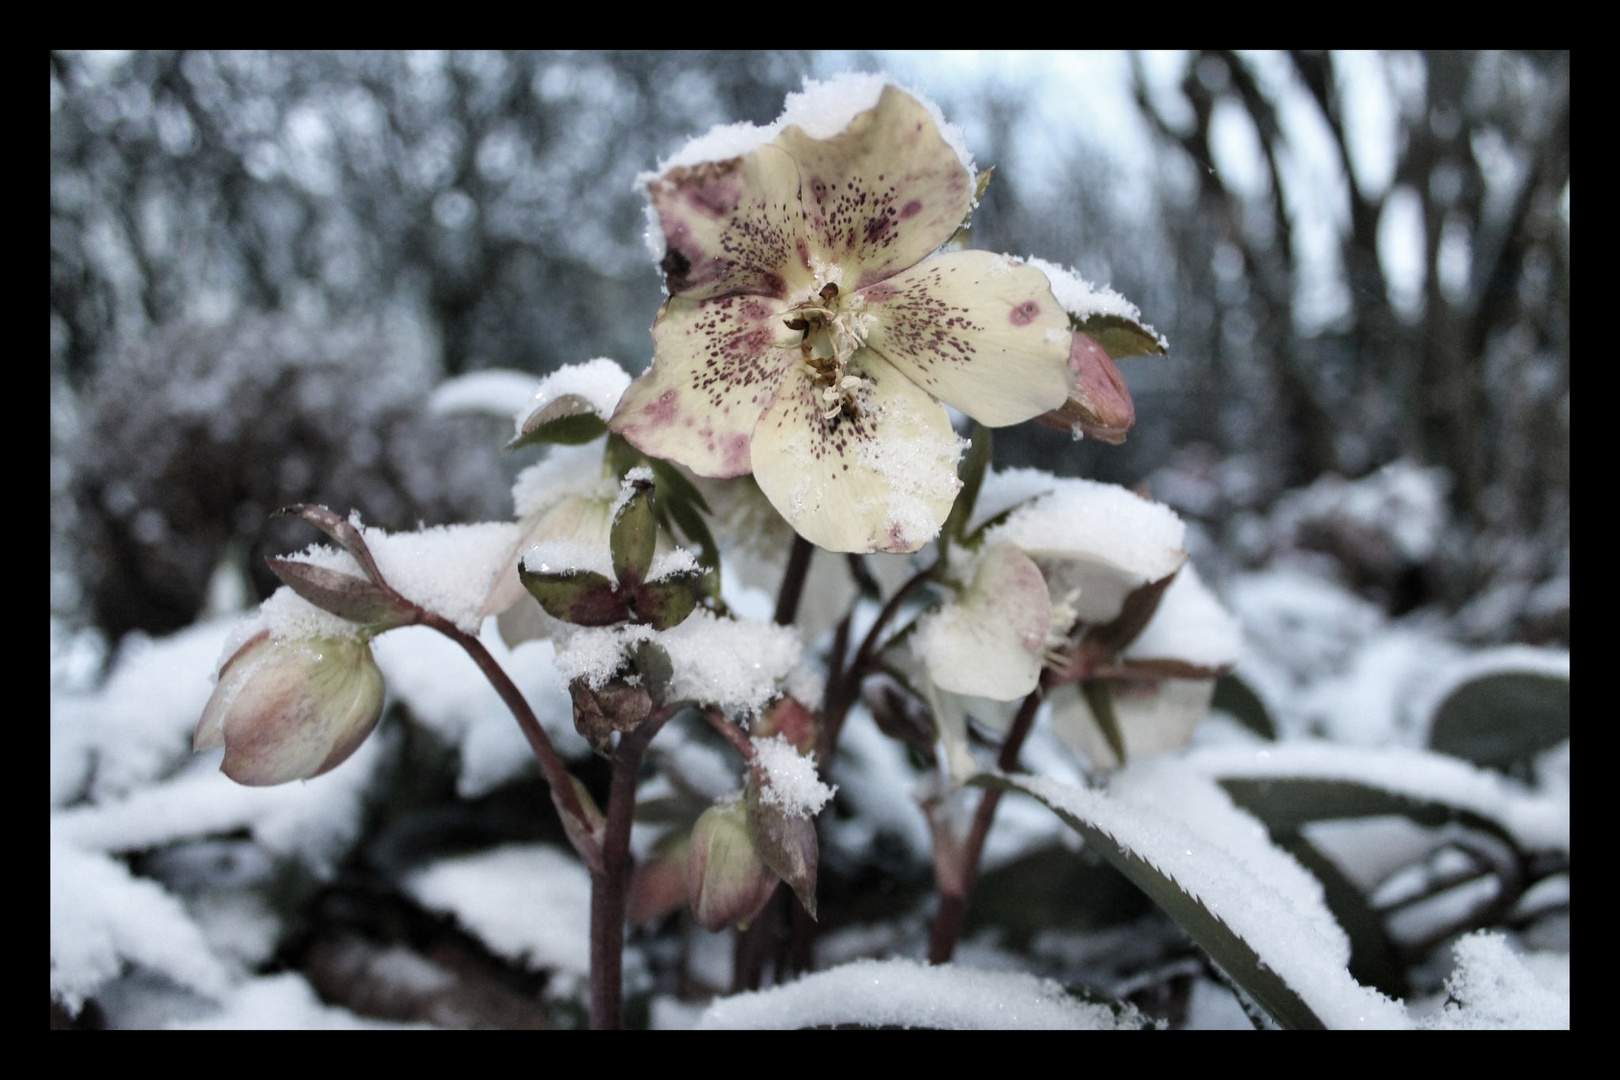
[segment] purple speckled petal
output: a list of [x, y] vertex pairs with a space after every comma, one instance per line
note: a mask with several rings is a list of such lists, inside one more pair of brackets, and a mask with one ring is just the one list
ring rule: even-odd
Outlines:
[[755, 426], [775, 395], [784, 371], [799, 364], [799, 333], [784, 326], [784, 303], [757, 296], [727, 296], [700, 302], [677, 296], [667, 303], [654, 324], [654, 364], [633, 382], [622, 397], [609, 426], [646, 454], [680, 463], [703, 477], [734, 477], [751, 471], [750, 443]]
[[767, 144], [742, 157], [674, 169], [649, 183], [648, 194], [665, 238], [666, 249], [661, 264], [670, 296], [700, 299], [742, 293], [781, 298], [812, 281], [804, 242], [798, 171], [793, 160], [774, 145]]
[[1019, 423], [1061, 406], [1067, 398], [1072, 377], [1068, 365], [1071, 340], [1068, 318], [1054, 297], [1045, 274], [1027, 264], [976, 250], [941, 255], [861, 291], [870, 328], [867, 343], [933, 396], [991, 427]]
[[857, 115], [843, 132], [829, 139], [814, 139], [794, 125], [783, 130], [775, 142], [798, 162], [804, 220], [813, 257], [844, 268], [843, 289], [848, 290], [883, 279], [925, 258], [953, 235], [972, 206], [974, 177], [942, 137], [926, 109], [909, 95], [889, 85], [875, 107]]
[[771, 407], [760, 420], [753, 442], [754, 476], [761, 490], [798, 533], [824, 549], [847, 552], [913, 552], [938, 534], [960, 486], [955, 466], [965, 443], [955, 435], [944, 409], [908, 379], [868, 351], [853, 356], [848, 372], [864, 380], [849, 396], [849, 406], [831, 419], [824, 419], [825, 405], [809, 369], [800, 363], [789, 370]]

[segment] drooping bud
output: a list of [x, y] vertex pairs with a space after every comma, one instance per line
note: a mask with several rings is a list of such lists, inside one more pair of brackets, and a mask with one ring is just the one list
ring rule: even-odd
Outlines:
[[1115, 445], [1123, 443], [1135, 419], [1134, 405], [1129, 389], [1110, 354], [1096, 339], [1084, 332], [1076, 332], [1073, 337], [1068, 364], [1075, 380], [1064, 405], [1035, 418], [1044, 426], [1096, 439]]
[[627, 920], [633, 924], [642, 925], [658, 921], [678, 908], [687, 901], [687, 869], [691, 845], [689, 833], [676, 831], [661, 838], [648, 858], [637, 862], [631, 874], [627, 892]]
[[750, 766], [745, 790], [748, 820], [756, 852], [769, 868], [793, 890], [810, 916], [816, 916], [816, 882], [820, 854], [814, 817], [834, 795], [834, 789], [821, 782], [816, 770], [814, 755], [801, 754], [785, 737], [753, 738], [755, 754]]
[[622, 589], [633, 589], [647, 580], [656, 548], [659, 529], [652, 505], [653, 480], [650, 468], [631, 469], [625, 480], [626, 496], [611, 524], [610, 542], [613, 568]]
[[367, 644], [357, 638], [331, 637], [289, 640], [272, 638], [267, 630], [259, 632], [226, 661], [194, 734], [194, 751], [226, 747], [222, 771], [240, 784], [263, 787], [321, 775], [347, 759], [374, 729], [380, 717], [385, 697], [384, 681]]
[[748, 811], [740, 801], [717, 803], [703, 812], [693, 827], [687, 865], [687, 890], [693, 914], [706, 929], [715, 932], [734, 922], [745, 927], [764, 907], [775, 890], [779, 878], [760, 858], [748, 825]]
[[765, 708], [751, 726], [751, 732], [757, 738], [768, 738], [779, 736], [785, 739], [802, 754], [811, 754], [816, 750], [819, 734], [819, 723], [817, 715], [792, 696], [783, 696]]

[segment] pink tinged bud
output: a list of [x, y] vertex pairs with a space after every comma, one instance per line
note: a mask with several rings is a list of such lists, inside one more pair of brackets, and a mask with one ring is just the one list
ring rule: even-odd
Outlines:
[[627, 897], [627, 920], [633, 924], [644, 925], [659, 921], [687, 902], [687, 870], [690, 848], [689, 835], [671, 834], [663, 839], [649, 858], [636, 864], [631, 874]]
[[756, 738], [784, 737], [800, 754], [809, 754], [816, 750], [819, 736], [819, 723], [817, 715], [792, 696], [783, 696], [767, 707], [751, 726], [751, 734]]
[[1062, 406], [1036, 418], [1042, 425], [1097, 439], [1115, 445], [1123, 443], [1129, 430], [1134, 424], [1135, 412], [1129, 389], [1110, 354], [1094, 337], [1077, 331], [1073, 336], [1068, 364], [1075, 381], [1068, 399]]
[[715, 932], [733, 923], [745, 926], [762, 910], [774, 892], [779, 879], [758, 855], [749, 829], [748, 812], [741, 801], [715, 804], [701, 814], [693, 828], [687, 863], [687, 890], [693, 914], [706, 929]]
[[375, 728], [383, 709], [385, 686], [368, 644], [355, 638], [332, 637], [290, 640], [274, 639], [264, 630], [241, 647], [223, 666], [215, 689], [198, 724], [194, 738], [194, 751], [225, 746], [224, 773], [236, 782], [250, 786], [268, 786], [320, 775], [346, 760]]

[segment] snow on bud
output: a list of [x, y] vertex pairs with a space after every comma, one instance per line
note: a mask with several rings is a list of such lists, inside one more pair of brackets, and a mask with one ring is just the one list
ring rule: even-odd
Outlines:
[[194, 734], [195, 752], [225, 746], [222, 770], [232, 779], [247, 786], [268, 786], [321, 775], [346, 760], [375, 728], [384, 704], [385, 684], [367, 643], [347, 636], [280, 640], [261, 630], [226, 661]]
[[766, 906], [779, 880], [758, 854], [749, 826], [747, 810], [739, 800], [714, 804], [702, 813], [693, 827], [687, 861], [687, 891], [694, 916], [707, 929], [715, 932], [734, 922], [745, 926]]
[[832, 797], [835, 790], [822, 782], [816, 770], [814, 755], [802, 755], [785, 737], [754, 738], [755, 757], [750, 766], [746, 794], [747, 817], [757, 854], [772, 871], [793, 890], [811, 917], [816, 915], [816, 881], [819, 859], [819, 848], [814, 817]]

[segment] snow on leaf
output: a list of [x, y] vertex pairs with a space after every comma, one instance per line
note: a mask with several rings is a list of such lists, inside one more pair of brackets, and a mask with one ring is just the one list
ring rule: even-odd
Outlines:
[[786, 985], [716, 1000], [700, 1017], [697, 1027], [703, 1030], [735, 1029], [774, 1030], [840, 1026], [917, 1028], [946, 1030], [1137, 1030], [1150, 1024], [1128, 1003], [1116, 1007], [1074, 999], [1057, 982], [1023, 973], [975, 970], [954, 965], [926, 966], [910, 960], [862, 960], [809, 975]]
[[1045, 803], [1175, 919], [1229, 977], [1281, 1026], [1292, 1028], [1408, 1028], [1412, 1023], [1399, 1004], [1355, 982], [1346, 969], [1350, 945], [1324, 904], [1320, 884], [1267, 839], [1263, 825], [1236, 809], [1214, 785], [1174, 763], [1150, 760], [1120, 772], [1108, 791], [1079, 788], [1038, 777], [982, 775], [973, 782], [986, 786], [1023, 791]]

